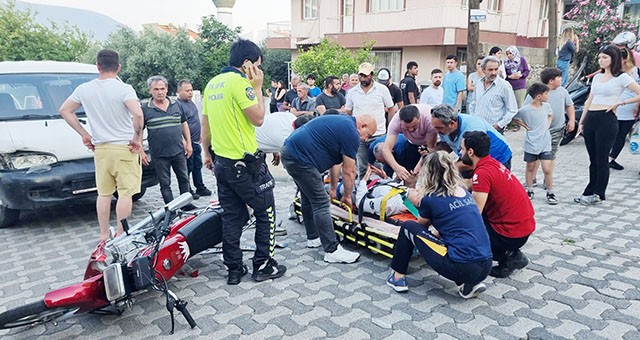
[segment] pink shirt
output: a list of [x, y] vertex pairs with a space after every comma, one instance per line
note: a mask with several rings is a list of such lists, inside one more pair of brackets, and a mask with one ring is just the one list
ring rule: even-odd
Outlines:
[[640, 64], [640, 53], [639, 53], [636, 51], [632, 49], [631, 51], [637, 66], [640, 65], [639, 62]]
[[416, 106], [417, 106], [420, 112], [420, 122], [416, 130], [412, 132], [409, 132], [403, 129], [398, 112], [396, 113], [390, 122], [388, 128], [388, 134], [397, 135], [401, 132], [413, 145], [426, 145], [429, 140], [436, 140], [437, 132], [431, 123], [431, 114], [430, 116], [431, 106], [426, 104], [410, 104]]

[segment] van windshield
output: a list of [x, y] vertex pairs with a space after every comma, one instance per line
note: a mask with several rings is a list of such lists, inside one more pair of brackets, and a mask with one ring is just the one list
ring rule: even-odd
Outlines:
[[[77, 86], [98, 77], [97, 74], [0, 74], [0, 120], [40, 119], [51, 118], [60, 118], [58, 110], [62, 104], [71, 94]], [[82, 107], [77, 110], [78, 116], [85, 116]]]

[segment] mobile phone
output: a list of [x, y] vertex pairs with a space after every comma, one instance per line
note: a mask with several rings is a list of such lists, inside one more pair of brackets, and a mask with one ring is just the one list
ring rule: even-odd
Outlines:
[[248, 79], [252, 79], [253, 77], [253, 63], [250, 61], [248, 60], [243, 63], [242, 67]]

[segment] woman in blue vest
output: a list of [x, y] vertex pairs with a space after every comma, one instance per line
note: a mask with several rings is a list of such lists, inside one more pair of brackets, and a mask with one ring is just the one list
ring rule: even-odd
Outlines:
[[409, 221], [402, 226], [394, 249], [394, 256], [391, 263], [391, 271], [385, 282], [397, 292], [408, 292], [406, 276], [414, 245], [426, 261], [437, 273], [456, 283], [460, 296], [466, 299], [476, 297], [487, 288], [482, 282], [491, 270], [492, 258], [490, 243], [480, 212], [473, 197], [463, 186], [456, 163], [445, 151], [439, 151], [428, 155], [424, 165], [419, 175], [415, 190], [410, 191], [410, 199], [419, 209], [419, 218], [417, 222]]

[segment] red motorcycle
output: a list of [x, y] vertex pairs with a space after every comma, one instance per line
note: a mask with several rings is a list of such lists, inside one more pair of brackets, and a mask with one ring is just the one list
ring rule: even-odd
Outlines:
[[174, 328], [173, 308], [181, 312], [192, 329], [197, 325], [186, 308], [187, 302], [180, 299], [168, 289], [167, 280], [177, 273], [189, 258], [222, 242], [222, 208], [213, 204], [199, 212], [191, 213], [183, 213], [180, 209], [192, 201], [192, 195], [186, 192], [129, 229], [124, 219], [125, 233], [108, 241], [102, 250], [100, 245], [94, 250], [88, 263], [83, 282], [46, 293], [42, 300], [0, 313], [0, 329], [31, 326], [49, 322], [56, 323], [78, 314], [92, 312], [102, 314], [121, 314], [125, 308], [132, 306], [134, 293], [152, 289], [163, 292], [166, 296], [166, 306], [172, 321], [171, 334]]

